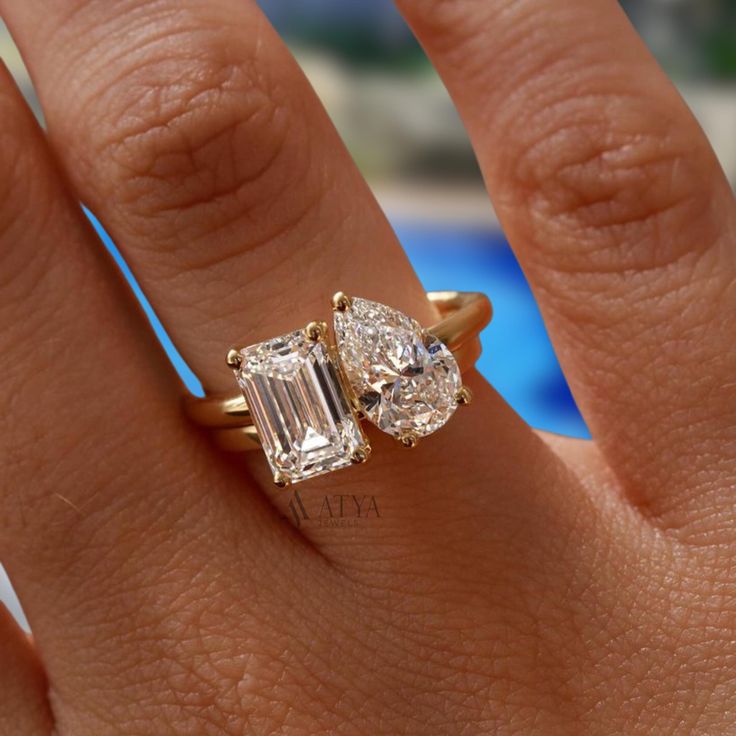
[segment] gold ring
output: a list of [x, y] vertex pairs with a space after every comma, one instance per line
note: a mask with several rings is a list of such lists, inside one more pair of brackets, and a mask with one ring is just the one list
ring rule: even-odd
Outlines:
[[364, 418], [409, 447], [415, 446], [419, 438], [435, 431], [449, 419], [457, 405], [470, 403], [470, 390], [461, 385], [460, 374], [473, 367], [481, 352], [479, 334], [493, 316], [489, 298], [478, 292], [428, 292], [428, 296], [443, 318], [425, 331], [415, 320], [388, 306], [338, 292], [332, 300], [336, 346], [327, 343], [327, 324], [315, 320], [302, 329], [246, 348], [231, 349], [226, 355], [240, 388], [240, 393], [185, 398], [185, 411], [193, 421], [210, 429], [218, 445], [232, 452], [263, 448], [272, 469], [276, 485], [282, 486], [356, 463], [366, 462], [371, 449], [359, 423]]

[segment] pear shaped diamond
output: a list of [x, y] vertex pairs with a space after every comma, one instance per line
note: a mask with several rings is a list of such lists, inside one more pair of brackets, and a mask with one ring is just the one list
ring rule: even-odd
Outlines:
[[344, 373], [358, 400], [360, 409], [372, 423], [397, 439], [411, 433], [417, 436], [428, 435], [443, 426], [457, 408], [456, 395], [461, 386], [460, 372], [454, 356], [440, 340], [423, 330], [417, 322], [399, 311], [379, 303], [354, 297], [345, 309], [335, 311], [334, 320], [338, 351]]

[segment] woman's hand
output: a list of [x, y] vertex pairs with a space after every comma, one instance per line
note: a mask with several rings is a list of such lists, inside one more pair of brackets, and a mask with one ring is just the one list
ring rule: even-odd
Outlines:
[[233, 386], [222, 352], [237, 339], [248, 344], [292, 329], [321, 314], [336, 288], [390, 303], [429, 325], [435, 316], [398, 243], [296, 64], [251, 0], [0, 0], [0, 12], [20, 45], [44, 106], [50, 136], [43, 136], [6, 73], [0, 81], [0, 344], [2, 355], [0, 551], [35, 633], [32, 647], [6, 614], [0, 625], [1, 736], [227, 735], [725, 734], [733, 729], [736, 700], [736, 350], [736, 212], [733, 195], [702, 132], [612, 0], [401, 0], [401, 8], [439, 69], [467, 124], [499, 216], [535, 290], [574, 393], [595, 437], [595, 444], [538, 436], [479, 376], [470, 376], [475, 404], [411, 453], [378, 436], [368, 465], [306, 484], [299, 491], [308, 512], [338, 494], [374, 498], [380, 513], [356, 528], [333, 528], [304, 520], [298, 530], [282, 518], [289, 495], [270, 488], [262, 457], [226, 457], [181, 416], [179, 382], [76, 202], [81, 199], [97, 214], [116, 241], [180, 350], [208, 390]]

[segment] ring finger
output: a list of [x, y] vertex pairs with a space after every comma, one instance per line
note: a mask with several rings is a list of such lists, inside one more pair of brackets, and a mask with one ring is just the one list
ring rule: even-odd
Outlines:
[[[40, 93], [51, 135], [82, 198], [93, 207], [120, 246], [183, 354], [207, 388], [224, 389], [233, 381], [222, 364], [223, 347], [241, 339], [246, 345], [296, 328], [308, 320], [325, 316], [326, 299], [338, 288], [386, 302], [431, 325], [435, 315], [392, 232], [299, 69], [254, 3], [235, 0], [150, 2], [135, 0], [112, 4], [96, 0], [77, 1], [71, 14], [37, 0], [21, 4], [2, 1], [10, 27], [20, 44]], [[467, 481], [484, 482], [516, 497], [519, 508], [544, 508], [543, 518], [569, 502], [547, 484], [527, 483], [549, 472], [551, 457], [493, 392], [481, 385], [477, 408], [443, 430], [442, 466], [428, 447], [409, 454], [386, 442], [363, 476], [373, 489], [392, 484], [393, 519], [412, 517], [410, 509], [432, 505], [432, 515], [413, 536], [434, 542], [436, 530], [461, 502], [482, 519], [492, 516], [503, 499], [479, 496]], [[334, 550], [340, 536], [316, 528], [311, 534]], [[467, 443], [467, 436], [494, 436], [492, 451]], [[391, 542], [397, 530], [387, 522], [378, 535]], [[503, 468], [514, 466], [516, 479], [512, 486]], [[458, 542], [468, 539], [467, 528], [458, 528]], [[342, 554], [354, 554], [355, 544], [347, 543]]]

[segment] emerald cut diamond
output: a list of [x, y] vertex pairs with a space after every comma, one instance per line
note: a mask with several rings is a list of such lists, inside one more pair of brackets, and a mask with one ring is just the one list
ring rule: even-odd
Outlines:
[[341, 468], [364, 459], [369, 448], [355, 416], [330, 350], [325, 342], [300, 330], [239, 350], [240, 364], [234, 371], [251, 413], [256, 430], [276, 480], [285, 483], [296, 482]]

